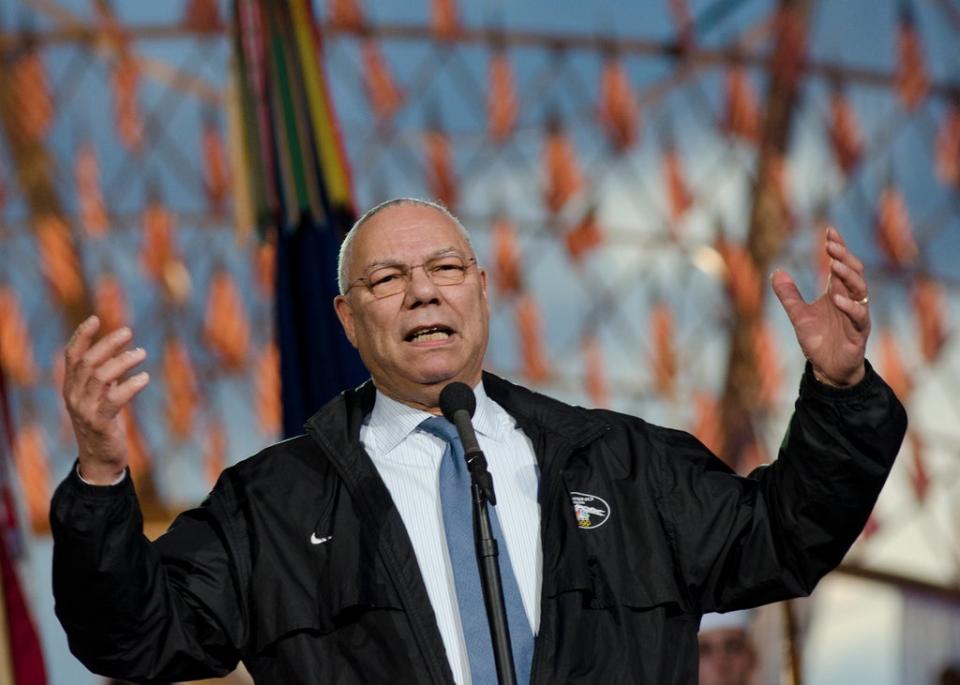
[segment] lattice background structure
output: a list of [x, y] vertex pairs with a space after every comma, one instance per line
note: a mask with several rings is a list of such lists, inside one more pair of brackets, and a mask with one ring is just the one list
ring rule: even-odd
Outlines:
[[[826, 224], [835, 224], [867, 264], [873, 321], [869, 357], [905, 401], [912, 417], [909, 440], [867, 531], [850, 556], [854, 568], [911, 577], [956, 589], [960, 575], [960, 427], [960, 345], [957, 340], [960, 245], [960, 8], [954, 0], [827, 3], [763, 0], [584, 4], [567, 12], [439, 0], [417, 4], [332, 0], [314, 6], [325, 43], [325, 66], [350, 160], [359, 209], [395, 195], [430, 196], [446, 202], [472, 231], [480, 259], [489, 269], [493, 316], [488, 368], [566, 400], [627, 411], [659, 423], [689, 428], [742, 472], [772, 457], [787, 422], [803, 362], [785, 317], [765, 281], [777, 265], [791, 270], [808, 298], [823, 287], [822, 239]], [[4, 144], [0, 153], [0, 358], [13, 409], [16, 464], [26, 510], [41, 531], [50, 490], [72, 462], [74, 449], [57, 394], [60, 349], [76, 321], [93, 309], [114, 325], [129, 322], [148, 353], [153, 384], [130, 415], [138, 475], [154, 521], [202, 497], [214, 473], [273, 439], [279, 431], [277, 353], [272, 341], [271, 251], [257, 239], [231, 126], [229, 7], [221, 2], [150, 3], [30, 0], [3, 15], [0, 91]]]

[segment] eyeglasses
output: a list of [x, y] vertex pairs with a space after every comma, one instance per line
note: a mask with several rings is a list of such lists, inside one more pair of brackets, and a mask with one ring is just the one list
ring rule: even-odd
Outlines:
[[345, 294], [358, 285], [365, 285], [375, 298], [380, 299], [401, 293], [408, 288], [414, 269], [421, 267], [432, 283], [437, 286], [459, 285], [465, 281], [467, 269], [476, 263], [475, 257], [467, 260], [457, 254], [450, 254], [437, 257], [417, 265], [393, 264], [376, 268], [366, 276], [357, 279], [346, 289]]

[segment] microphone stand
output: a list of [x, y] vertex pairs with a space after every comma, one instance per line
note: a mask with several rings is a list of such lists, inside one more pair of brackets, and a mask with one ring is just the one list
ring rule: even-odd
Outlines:
[[[471, 477], [471, 488], [473, 507], [473, 524], [477, 561], [481, 580], [498, 678], [500, 685], [516, 685], [515, 667], [500, 574], [498, 544], [493, 535], [487, 506], [488, 502], [496, 506], [492, 477], [488, 470], [485, 456], [474, 439], [464, 444], [466, 461]], [[459, 425], [464, 418], [470, 424], [470, 416], [465, 411], [455, 413], [455, 423]]]

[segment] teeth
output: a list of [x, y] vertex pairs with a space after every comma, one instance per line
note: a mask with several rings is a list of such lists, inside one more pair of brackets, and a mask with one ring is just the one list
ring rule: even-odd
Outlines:
[[434, 328], [435, 329], [427, 329], [417, 332], [412, 339], [414, 341], [426, 341], [441, 340], [449, 338], [449, 333], [445, 331]]

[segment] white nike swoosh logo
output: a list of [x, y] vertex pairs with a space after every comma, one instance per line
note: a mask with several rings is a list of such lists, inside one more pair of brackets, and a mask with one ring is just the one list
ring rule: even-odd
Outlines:
[[331, 540], [333, 536], [317, 537], [315, 533], [311, 533], [310, 540], [311, 544], [315, 545], [319, 545], [327, 542]]

